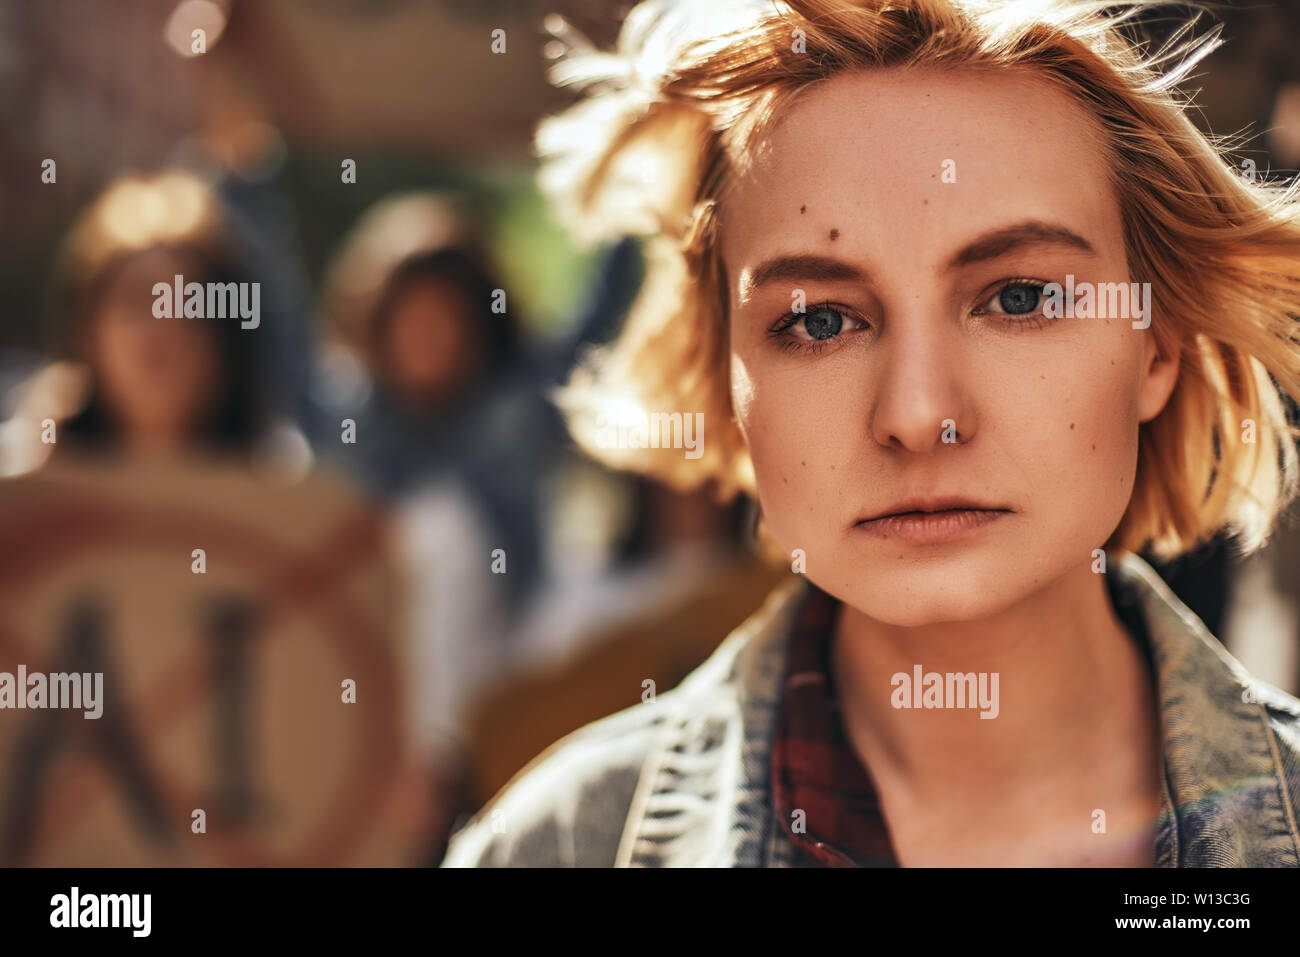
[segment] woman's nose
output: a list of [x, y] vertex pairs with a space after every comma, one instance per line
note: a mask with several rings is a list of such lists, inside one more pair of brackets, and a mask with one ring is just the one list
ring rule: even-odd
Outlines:
[[960, 353], [960, 333], [949, 323], [937, 321], [933, 313], [923, 316], [913, 314], [893, 317], [875, 344], [881, 363], [871, 414], [870, 426], [874, 439], [883, 446], [917, 452], [928, 452], [946, 445], [966, 444], [973, 438], [978, 424], [964, 379], [968, 371]]

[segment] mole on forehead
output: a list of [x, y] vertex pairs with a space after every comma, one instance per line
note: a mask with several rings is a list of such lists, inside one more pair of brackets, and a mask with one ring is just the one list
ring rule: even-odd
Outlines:
[[[1042, 218], [1074, 222], [1082, 232], [1108, 233], [1120, 210], [1104, 198], [1119, 201], [1101, 148], [1083, 148], [1096, 141], [1080, 140], [1077, 125], [1071, 141], [1079, 146], [1069, 150], [1070, 162], [1062, 163], [1060, 149], [1017, 152], [1015, 163], [1008, 164], [1003, 153], [983, 163], [984, 149], [948, 162], [955, 181], [944, 181], [945, 167], [917, 169], [916, 189], [899, 191], [900, 182], [906, 182], [907, 171], [891, 165], [879, 171], [889, 181], [876, 184], [871, 176], [848, 179], [840, 172], [844, 164], [830, 157], [819, 167], [802, 170], [793, 167], [756, 169], [732, 183], [722, 217], [746, 234], [757, 228], [775, 228], [778, 222], [805, 227], [822, 243], [845, 239], [857, 216], [875, 210], [901, 216], [913, 205], [918, 215], [922, 209], [971, 213], [974, 206], [997, 210], [996, 219]], [[962, 200], [955, 209], [948, 201], [950, 197]]]

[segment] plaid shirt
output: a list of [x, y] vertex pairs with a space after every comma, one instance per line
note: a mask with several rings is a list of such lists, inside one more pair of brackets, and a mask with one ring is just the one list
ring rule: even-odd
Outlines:
[[843, 725], [829, 661], [830, 640], [841, 605], [837, 600], [813, 586], [797, 617], [788, 659], [778, 729], [772, 754], [772, 783], [777, 815], [788, 835], [799, 846], [805, 866], [853, 867], [858, 866], [899, 867], [871, 778], [849, 743]]

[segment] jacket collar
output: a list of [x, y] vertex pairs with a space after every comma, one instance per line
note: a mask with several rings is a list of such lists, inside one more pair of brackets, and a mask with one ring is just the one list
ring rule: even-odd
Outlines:
[[[808, 588], [806, 580], [794, 577], [777, 588], [754, 615], [727, 637], [710, 658], [655, 706], [664, 708], [659, 737], [646, 758], [615, 861], [622, 866], [791, 866], [796, 850], [775, 818], [770, 790], [770, 756], [779, 712], [782, 677], [796, 612]], [[1265, 704], [1295, 712], [1295, 700], [1251, 678], [1140, 556], [1124, 552], [1110, 568], [1118, 586], [1133, 591], [1148, 627], [1161, 715], [1165, 773], [1155, 863], [1163, 867], [1300, 865], [1300, 837], [1276, 739]]]
[[1296, 700], [1252, 678], [1144, 560], [1129, 553], [1118, 564], [1119, 583], [1135, 592], [1148, 625], [1161, 715], [1166, 789], [1156, 865], [1179, 867], [1300, 865], [1300, 838], [1295, 819], [1295, 795], [1289, 794], [1278, 742], [1266, 705], [1294, 713]]

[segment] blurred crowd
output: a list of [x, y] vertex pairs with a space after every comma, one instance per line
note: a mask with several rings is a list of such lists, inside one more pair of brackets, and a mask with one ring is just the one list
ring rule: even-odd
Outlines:
[[[340, 243], [317, 297], [301, 297], [279, 281], [303, 273], [295, 251], [258, 226], [274, 198], [177, 168], [116, 179], [76, 218], [56, 263], [48, 355], [5, 392], [11, 411], [3, 427], [3, 471], [14, 484], [57, 468], [143, 470], [171, 461], [209, 470], [235, 468], [274, 488], [323, 476], [383, 513], [398, 619], [394, 626], [405, 653], [406, 718], [429, 821], [412, 853], [434, 863], [451, 829], [551, 741], [592, 719], [642, 700], [647, 688], [675, 685], [782, 575], [746, 550], [746, 506], [717, 504], [707, 492], [678, 493], [641, 479], [607, 472], [576, 454], [550, 396], [582, 350], [608, 338], [635, 294], [641, 268], [637, 246], [629, 240], [602, 250], [582, 312], [567, 334], [544, 341], [528, 337], [472, 218], [454, 196], [424, 191], [390, 196], [366, 211]], [[182, 315], [175, 284], [259, 284], [260, 321]], [[174, 318], [155, 309], [162, 291], [177, 302]]]

